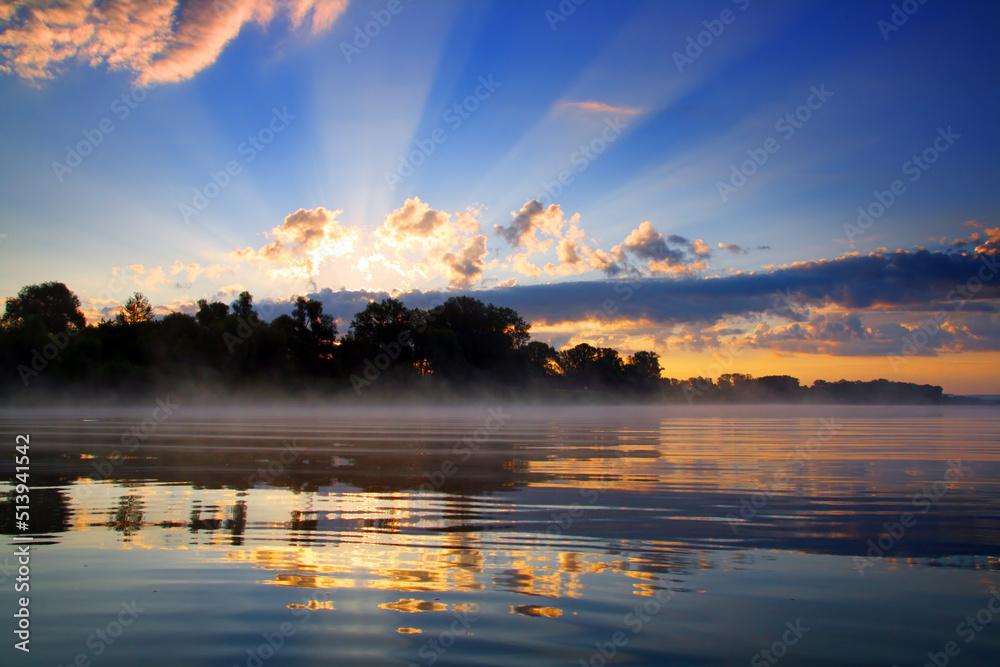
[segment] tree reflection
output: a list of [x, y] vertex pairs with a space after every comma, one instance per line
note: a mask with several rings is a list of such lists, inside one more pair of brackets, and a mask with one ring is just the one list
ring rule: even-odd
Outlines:
[[138, 495], [131, 494], [120, 497], [117, 506], [109, 513], [108, 527], [117, 532], [121, 533], [124, 542], [130, 542], [133, 535], [139, 532], [142, 527], [144, 503], [143, 499]]
[[238, 546], [243, 544], [244, 540], [243, 536], [247, 525], [247, 505], [245, 500], [238, 500], [232, 508], [231, 517], [226, 520], [224, 527], [230, 532], [231, 536], [230, 543], [234, 546]]

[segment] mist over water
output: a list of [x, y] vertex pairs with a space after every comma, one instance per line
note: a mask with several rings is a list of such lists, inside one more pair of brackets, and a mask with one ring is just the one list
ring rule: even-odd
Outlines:
[[[795, 406], [680, 407], [622, 406], [533, 407], [495, 402], [456, 407], [215, 405], [165, 397], [140, 407], [0, 411], [0, 438], [31, 435], [34, 630], [30, 663], [7, 643], [0, 650], [7, 664], [69, 664], [81, 653], [95, 664], [124, 664], [259, 665], [746, 664], [780, 655], [782, 664], [923, 664], [950, 641], [959, 643], [962, 664], [985, 664], [1000, 651], [1000, 637], [989, 627], [965, 641], [955, 625], [986, 606], [1000, 578], [1000, 411], [994, 408]], [[111, 644], [95, 635], [133, 601], [142, 610]], [[1, 484], [0, 529], [14, 535], [12, 486]], [[0, 462], [4, 481], [13, 479], [13, 458]], [[5, 594], [4, 614], [15, 605]]]

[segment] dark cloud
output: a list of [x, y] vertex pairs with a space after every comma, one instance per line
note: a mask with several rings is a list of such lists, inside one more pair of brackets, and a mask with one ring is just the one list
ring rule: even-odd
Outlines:
[[673, 247], [668, 246], [668, 241], [676, 246], [689, 246], [687, 239], [677, 235], [672, 235], [667, 239], [652, 227], [650, 223], [643, 223], [640, 228], [631, 234], [623, 244], [625, 249], [636, 258], [640, 260], [667, 261], [672, 264], [685, 264], [685, 253], [683, 248]]
[[526, 247], [529, 253], [539, 251], [544, 252], [553, 241], [540, 240], [539, 236], [549, 236], [556, 240], [564, 237], [562, 231], [567, 222], [573, 225], [579, 221], [579, 213], [566, 219], [564, 213], [558, 204], [545, 205], [537, 200], [530, 200], [523, 205], [518, 212], [512, 212], [513, 218], [507, 228], [499, 224], [494, 225], [495, 233], [507, 241], [512, 248]]
[[[540, 285], [497, 286], [489, 290], [415, 291], [395, 295], [410, 307], [430, 308], [455, 295], [464, 294], [516, 310], [529, 322], [551, 324], [580, 321], [598, 311], [608, 312], [606, 322], [643, 320], [658, 326], [686, 325], [708, 327], [727, 317], [776, 316], [786, 324], [766, 326], [746, 335], [749, 344], [786, 351], [819, 352], [842, 355], [897, 354], [912, 332], [942, 312], [956, 326], [936, 333], [918, 354], [932, 354], [941, 349], [1000, 349], [996, 334], [1000, 320], [1000, 254], [946, 253], [918, 250], [807, 262], [765, 273], [703, 278], [579, 281]], [[370, 301], [393, 296], [388, 293], [323, 289], [307, 296], [318, 299], [344, 326]], [[291, 302], [262, 303], [260, 310], [268, 319], [291, 310]], [[847, 312], [810, 314], [811, 308], [834, 307]], [[727, 328], [713, 334], [736, 334], [740, 330]]]
[[537, 200], [531, 200], [522, 207], [507, 227], [497, 224], [494, 227], [496, 233], [502, 237], [514, 248], [522, 245], [524, 238], [533, 231], [535, 224], [535, 218], [546, 209], [543, 203]]
[[666, 237], [654, 228], [649, 221], [645, 221], [625, 239], [620, 248], [632, 258], [646, 263], [646, 267], [652, 275], [665, 274], [680, 275], [694, 273], [707, 267], [707, 259], [713, 252], [700, 238], [692, 242], [682, 236], [674, 234]]
[[445, 253], [441, 258], [441, 262], [445, 267], [450, 283], [455, 286], [468, 287], [480, 280], [485, 265], [484, 258], [488, 253], [486, 246], [487, 238], [482, 235], [478, 235], [466, 241], [464, 246], [456, 252]]
[[[790, 267], [766, 273], [734, 275], [717, 278], [648, 279], [631, 283], [619, 281], [587, 281], [493, 289], [490, 298], [499, 304], [515, 308], [530, 321], [544, 321], [550, 323], [577, 321], [609, 298], [617, 305], [616, 315], [623, 319], [642, 318], [663, 324], [693, 321], [714, 322], [723, 317], [758, 314], [769, 312], [795, 319], [795, 309], [835, 305], [846, 310], [862, 310], [877, 306], [905, 306], [918, 309], [929, 303], [952, 302], [966, 298], [976, 303], [1000, 298], [1000, 280], [997, 276], [997, 255], [969, 254], [949, 254], [919, 250], [798, 263]], [[964, 298], [959, 292], [971, 279], [972, 283]]]

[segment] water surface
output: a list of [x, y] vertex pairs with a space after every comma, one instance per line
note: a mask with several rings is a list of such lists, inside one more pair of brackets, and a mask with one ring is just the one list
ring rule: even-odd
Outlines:
[[[216, 409], [184, 404], [167, 413], [153, 405], [132, 410], [3, 411], [0, 415], [3, 531], [3, 663], [68, 665], [81, 658], [95, 665], [589, 665], [616, 664], [685, 665], [922, 665], [954, 641], [950, 665], [993, 665], [1000, 652], [1000, 623], [962, 625], [967, 617], [985, 619], [1000, 575], [1000, 410], [979, 408], [755, 407], [704, 409], [671, 407], [553, 408], [495, 405], [449, 409], [386, 408]], [[31, 655], [13, 649], [15, 535], [31, 535]], [[28, 532], [17, 530], [13, 510], [14, 439], [19, 433], [31, 435], [31, 518]]]

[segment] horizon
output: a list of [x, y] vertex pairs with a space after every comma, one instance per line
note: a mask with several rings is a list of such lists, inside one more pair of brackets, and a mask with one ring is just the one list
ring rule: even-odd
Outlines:
[[501, 3], [305, 0], [295, 6], [268, 0], [134, 3], [127, 18], [81, 5], [41, 8], [16, 0], [0, 12], [0, 115], [6, 127], [0, 195], [0, 297], [13, 297], [23, 286], [57, 280], [78, 295], [89, 325], [110, 317], [136, 291], [148, 297], [157, 314], [196, 311], [199, 298], [230, 303], [244, 289], [279, 316], [297, 295], [318, 299], [344, 334], [354, 312], [387, 296], [417, 308], [461, 294], [515, 309], [532, 323], [531, 337], [563, 350], [579, 343], [660, 354], [664, 377], [790, 375], [804, 382], [878, 379], [936, 385], [955, 395], [1000, 395], [1000, 280], [996, 279], [1000, 239], [996, 170], [1000, 6], [988, 3], [926, 3], [897, 16], [891, 4], [817, 2], [770, 8], [749, 0], [712, 3]]

